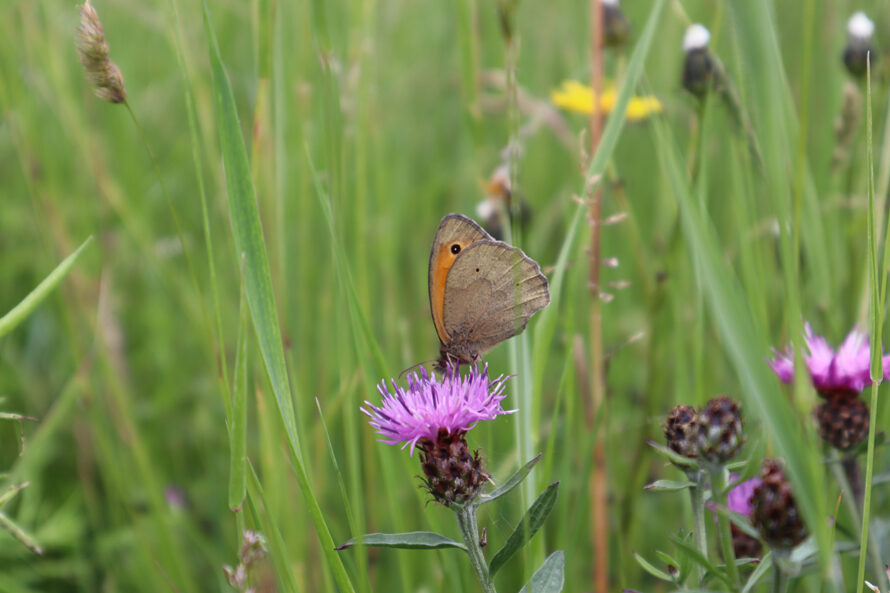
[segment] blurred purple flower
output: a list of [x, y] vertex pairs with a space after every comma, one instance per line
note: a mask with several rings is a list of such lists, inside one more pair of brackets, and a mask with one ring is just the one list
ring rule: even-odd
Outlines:
[[754, 491], [761, 483], [760, 478], [751, 478], [751, 479], [741, 482], [736, 485], [730, 490], [727, 500], [727, 506], [729, 510], [743, 515], [749, 517], [752, 509], [751, 500]]
[[384, 399], [379, 407], [366, 401], [361, 411], [371, 418], [370, 424], [381, 436], [380, 442], [393, 445], [403, 443], [403, 448], [410, 445], [412, 457], [414, 448], [422, 438], [435, 442], [442, 428], [449, 434], [462, 434], [470, 430], [481, 420], [490, 420], [502, 414], [513, 414], [516, 410], [505, 411], [500, 404], [506, 396], [503, 392], [506, 380], [510, 378], [502, 375], [493, 380], [489, 380], [487, 363], [480, 373], [477, 368], [471, 369], [465, 376], [461, 376], [456, 369], [450, 368], [439, 381], [434, 372], [431, 377], [423, 367], [419, 376], [416, 372], [408, 376], [408, 389], [401, 388], [392, 380], [392, 392], [387, 388], [385, 379], [377, 388]]
[[[851, 331], [836, 351], [830, 346], [825, 338], [814, 333], [808, 322], [805, 326], [805, 343], [808, 353], [803, 356], [816, 391], [825, 396], [836, 395], [856, 395], [872, 383], [869, 370], [870, 347], [867, 334], [856, 329]], [[783, 382], [790, 383], [794, 376], [793, 354], [789, 345], [782, 353], [773, 349], [774, 357], [768, 360], [769, 365]], [[890, 374], [890, 355], [883, 357], [883, 375]]]

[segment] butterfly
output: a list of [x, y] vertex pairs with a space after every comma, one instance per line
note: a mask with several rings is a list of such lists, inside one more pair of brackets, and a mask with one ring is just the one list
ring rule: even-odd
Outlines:
[[475, 363], [486, 352], [499, 343], [522, 332], [531, 316], [548, 305], [550, 301], [548, 282], [539, 265], [518, 248], [494, 239], [478, 224], [465, 216], [453, 213], [444, 217], [438, 226], [430, 252], [429, 269], [429, 296], [431, 313], [441, 345], [436, 369], [443, 370], [449, 365]]

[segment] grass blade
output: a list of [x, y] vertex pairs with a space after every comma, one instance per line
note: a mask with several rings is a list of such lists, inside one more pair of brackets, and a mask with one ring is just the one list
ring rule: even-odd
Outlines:
[[275, 304], [270, 271], [248, 159], [230, 82], [225, 72], [206, 0], [203, 7], [217, 109], [217, 121], [221, 150], [224, 160], [229, 209], [236, 249], [245, 258], [246, 295], [257, 338], [269, 377], [294, 461], [294, 469], [328, 564], [339, 587], [344, 591], [354, 591], [340, 559], [333, 550], [333, 541], [305, 471], [297, 431], [296, 422]]
[[235, 363], [235, 375], [233, 381], [232, 398], [229, 419], [230, 461], [230, 475], [228, 499], [229, 508], [235, 512], [240, 509], [246, 495], [246, 467], [247, 455], [246, 451], [248, 372], [248, 346], [250, 333], [249, 312], [247, 305], [243, 259], [242, 260], [242, 274], [239, 330]]
[[80, 247], [67, 257], [34, 289], [17, 305], [0, 319], [0, 339], [8, 334], [33, 312], [40, 303], [54, 290], [70, 271], [84, 249], [92, 241], [92, 235], [82, 243]]
[[[869, 59], [867, 63], [867, 87], [866, 96], [867, 112], [866, 122], [867, 128], [867, 157], [868, 225], [868, 251], [870, 278], [871, 354], [871, 369], [872, 385], [869, 412], [872, 418], [877, 418], [878, 388], [883, 378], [881, 333], [883, 320], [883, 305], [880, 285], [884, 283], [879, 279], [877, 249], [874, 174], [874, 165], [872, 127], [871, 68]], [[869, 423], [864, 494], [861, 522], [860, 547], [856, 593], [862, 593], [865, 577], [866, 559], [868, 555], [872, 481], [874, 469], [875, 437], [876, 432], [875, 421]], [[880, 580], [886, 586], [879, 563], [872, 568], [880, 575]]]

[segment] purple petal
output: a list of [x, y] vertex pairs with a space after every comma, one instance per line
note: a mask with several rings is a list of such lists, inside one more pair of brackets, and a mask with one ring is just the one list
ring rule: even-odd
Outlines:
[[872, 383], [869, 371], [870, 361], [870, 351], [869, 344], [866, 334], [854, 329], [848, 335], [839, 348], [833, 362], [832, 375], [832, 386], [836, 389], [847, 389], [860, 392], [868, 385]]
[[824, 337], [814, 334], [808, 322], [805, 326], [805, 338], [809, 355], [805, 355], [804, 358], [811, 376], [813, 383], [817, 390], [825, 390], [831, 388], [832, 370], [832, 364], [835, 354], [832, 348], [828, 344]]
[[794, 374], [794, 369], [793, 362], [789, 354], [773, 349], [774, 358], [770, 359], [766, 359], [769, 365], [782, 382], [789, 383], [792, 381]]
[[751, 498], [755, 489], [761, 484], [760, 478], [753, 478], [737, 484], [729, 493], [727, 500], [727, 507], [732, 511], [749, 517], [752, 507], [751, 502]]
[[387, 388], [385, 380], [377, 387], [383, 399], [380, 405], [376, 406], [366, 401], [361, 411], [370, 417], [369, 423], [382, 438], [382, 442], [393, 445], [403, 443], [403, 447], [410, 447], [412, 456], [416, 444], [423, 438], [434, 440], [442, 428], [451, 434], [471, 430], [480, 420], [491, 420], [499, 415], [512, 413], [516, 410], [504, 410], [500, 403], [507, 396], [503, 393], [507, 377], [501, 376], [493, 380], [489, 380], [487, 364], [481, 372], [474, 368], [464, 376], [455, 373], [447, 373], [440, 381], [435, 374], [428, 375], [423, 368], [420, 374], [414, 373], [408, 377], [408, 389], [402, 388], [392, 381], [392, 392]]

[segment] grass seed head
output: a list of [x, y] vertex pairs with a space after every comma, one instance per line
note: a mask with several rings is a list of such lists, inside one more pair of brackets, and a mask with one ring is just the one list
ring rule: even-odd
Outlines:
[[77, 33], [77, 47], [81, 63], [83, 67], [88, 81], [94, 88], [94, 92], [100, 99], [113, 103], [125, 103], [127, 99], [123, 78], [119, 68], [109, 57], [109, 48], [106, 42], [102, 25], [98, 15], [91, 3], [87, 0], [81, 7], [81, 18]]

